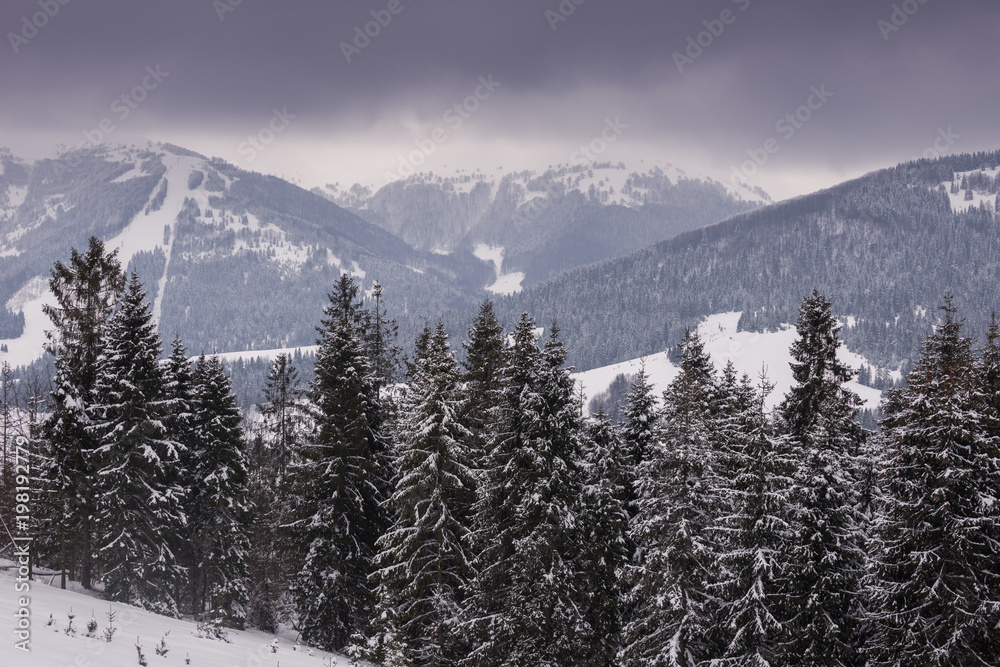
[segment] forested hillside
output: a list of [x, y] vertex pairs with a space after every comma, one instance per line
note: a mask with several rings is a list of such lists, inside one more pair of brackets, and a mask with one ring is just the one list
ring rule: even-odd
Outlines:
[[827, 190], [741, 214], [700, 230], [690, 232], [626, 256], [568, 271], [554, 279], [497, 302], [505, 321], [512, 321], [523, 311], [533, 312], [541, 323], [556, 318], [572, 351], [571, 362], [582, 370], [671, 348], [685, 329], [711, 313], [743, 311], [742, 329], [766, 328], [794, 321], [796, 304], [816, 286], [830, 296], [841, 316], [854, 318], [842, 334], [847, 345], [881, 367], [895, 368], [912, 360], [935, 315], [934, 306], [949, 291], [968, 320], [970, 331], [982, 336], [992, 312], [1000, 307], [996, 286], [999, 220], [996, 213], [1000, 152], [991, 152], [909, 163], [874, 173]]

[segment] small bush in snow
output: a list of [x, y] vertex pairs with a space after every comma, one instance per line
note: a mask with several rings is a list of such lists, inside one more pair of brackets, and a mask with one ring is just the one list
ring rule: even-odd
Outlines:
[[166, 657], [167, 653], [169, 652], [169, 648], [166, 643], [166, 637], [171, 633], [168, 630], [163, 636], [158, 644], [154, 648], [155, 653], [160, 656]]
[[91, 638], [95, 637], [98, 627], [98, 623], [93, 616], [87, 623], [87, 631], [86, 636]]
[[105, 613], [108, 620], [108, 626], [105, 628], [103, 636], [105, 642], [110, 643], [116, 631], [114, 625], [114, 621], [117, 614], [109, 606], [109, 612]]

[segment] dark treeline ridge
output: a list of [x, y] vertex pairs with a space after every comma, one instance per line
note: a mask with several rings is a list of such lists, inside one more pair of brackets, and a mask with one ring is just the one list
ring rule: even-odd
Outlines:
[[[523, 311], [531, 312], [541, 321], [557, 320], [564, 328], [572, 366], [590, 369], [670, 349], [688, 328], [714, 313], [742, 311], [740, 330], [773, 330], [794, 321], [801, 296], [816, 288], [837, 304], [839, 313], [857, 318], [855, 324], [842, 332], [845, 344], [880, 368], [907, 371], [920, 352], [923, 337], [935, 318], [935, 298], [951, 291], [957, 307], [968, 313], [968, 327], [976, 336], [985, 336], [991, 311], [1000, 310], [995, 272], [1000, 224], [1000, 179], [992, 173], [1000, 163], [1000, 150], [920, 160], [881, 170], [820, 192], [738, 214], [711, 226], [681, 234], [646, 249], [571, 270], [517, 294], [496, 300], [499, 320], [512, 324]], [[948, 196], [964, 192], [964, 201], [974, 197], [981, 202], [968, 210], [954, 211]]]
[[[345, 273], [335, 283], [321, 318], [312, 379], [303, 384], [294, 358], [282, 353], [270, 365], [257, 420], [241, 419], [230, 381], [214, 356], [190, 362], [178, 337], [164, 360], [142, 284], [93, 238], [89, 250], [52, 269], [54, 373], [46, 410], [32, 420], [33, 502], [39, 510], [31, 560], [114, 600], [173, 616], [186, 613], [218, 628], [294, 626], [305, 643], [384, 665], [833, 665], [996, 665], [1000, 658], [1000, 332], [994, 319], [980, 348], [966, 335], [950, 296], [902, 388], [887, 389], [880, 434], [864, 429], [857, 419], [862, 401], [845, 385], [857, 372], [838, 361], [840, 326], [827, 299], [815, 291], [798, 306], [792, 390], [772, 411], [766, 408], [770, 382], [715, 368], [695, 331], [685, 331], [680, 344], [681, 371], [658, 398], [643, 369], [629, 384], [618, 424], [601, 414], [585, 419], [557, 326], [541, 341], [528, 313], [507, 333], [486, 301], [469, 329], [459, 364], [443, 323], [425, 326], [404, 364], [394, 341], [396, 326], [377, 305], [365, 308], [356, 282]], [[3, 513], [11, 516], [12, 471], [5, 463]]]

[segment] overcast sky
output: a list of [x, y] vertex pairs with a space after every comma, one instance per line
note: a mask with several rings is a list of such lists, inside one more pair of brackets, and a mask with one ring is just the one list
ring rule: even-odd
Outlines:
[[931, 151], [959, 152], [1000, 148], [1000, 49], [997, 45], [1000, 3], [988, 0], [522, 0], [4, 0], [0, 6], [0, 143], [29, 158], [94, 139], [106, 142], [169, 141], [253, 170], [281, 175], [309, 187], [330, 182], [382, 184], [405, 163], [447, 175], [459, 167], [489, 171], [534, 168], [581, 159], [580, 147], [593, 146], [595, 159], [620, 161], [639, 171], [658, 161], [722, 180], [734, 179], [734, 168], [777, 198], [800, 194]]

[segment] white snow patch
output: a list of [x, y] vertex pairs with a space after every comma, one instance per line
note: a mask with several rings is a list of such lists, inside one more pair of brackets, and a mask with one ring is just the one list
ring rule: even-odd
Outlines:
[[[955, 213], [967, 211], [972, 208], [978, 209], [984, 201], [992, 206], [995, 203], [997, 195], [986, 192], [977, 191], [973, 190], [973, 198], [965, 201], [966, 191], [961, 189], [956, 193], [951, 192], [952, 183], [947, 181], [941, 184], [946, 188], [949, 198], [951, 209]], [[955, 179], [960, 185], [964, 177], [978, 173], [983, 173], [991, 178], [995, 179], [1000, 172], [1000, 167], [987, 170], [975, 170], [955, 173]]]
[[[170, 227], [172, 237], [177, 216], [183, 206], [184, 200], [192, 195], [187, 189], [187, 180], [189, 173], [199, 166], [202, 159], [165, 153], [162, 159], [167, 170], [164, 177], [167, 181], [167, 195], [159, 210], [147, 213], [141, 212], [115, 237], [105, 243], [107, 250], [119, 249], [119, 259], [124, 266], [140, 251], [152, 251], [163, 246], [164, 227]], [[151, 198], [155, 196], [160, 186], [156, 186], [151, 194]]]
[[486, 290], [494, 294], [503, 295], [508, 295], [518, 293], [522, 290], [522, 283], [525, 277], [523, 272], [517, 271], [497, 277], [494, 283], [486, 287]]
[[523, 272], [518, 271], [505, 274], [503, 270], [503, 259], [505, 249], [501, 246], [495, 246], [479, 242], [473, 249], [474, 256], [483, 261], [493, 263], [495, 275], [493, 283], [484, 289], [494, 294], [507, 295], [517, 293], [522, 290], [522, 283], [525, 277]]
[[261, 359], [272, 361], [280, 354], [284, 353], [293, 356], [298, 352], [306, 356], [315, 354], [319, 347], [314, 345], [291, 348], [280, 348], [264, 350], [252, 350], [218, 353], [216, 355], [221, 361], [228, 362], [232, 362], [240, 360], [245, 361], [251, 361]]
[[[0, 584], [5, 592], [0, 598], [0, 614], [6, 619], [13, 619], [21, 596], [30, 598], [30, 653], [15, 649], [13, 633], [0, 644], [0, 664], [22, 667], [49, 667], [65, 665], [98, 665], [102, 667], [132, 667], [137, 664], [136, 640], [150, 665], [184, 665], [186, 657], [195, 667], [229, 667], [233, 665], [251, 665], [293, 667], [321, 667], [328, 664], [348, 665], [349, 658], [316, 650], [311, 652], [301, 645], [295, 650], [295, 632], [283, 628], [277, 637], [257, 630], [227, 630], [229, 642], [197, 637], [196, 622], [161, 616], [119, 603], [110, 603], [96, 598], [93, 592], [60, 589], [58, 576], [36, 573], [35, 580], [29, 582], [30, 590], [14, 594], [16, 569], [12, 560], [2, 560], [0, 565], [4, 570], [0, 577]], [[107, 625], [106, 614], [111, 608], [116, 612], [115, 626], [118, 630], [109, 644], [101, 638], [86, 638], [86, 623], [93, 617], [98, 621], [98, 637]], [[169, 652], [161, 658], [153, 650], [168, 631], [165, 641]], [[75, 636], [65, 634], [70, 609], [74, 614]], [[74, 581], [69, 583], [72, 588], [78, 588]], [[54, 625], [46, 625], [51, 616]], [[271, 644], [278, 648], [272, 653]]]
[[484, 243], [478, 243], [473, 250], [474, 256], [485, 262], [492, 262], [498, 275], [501, 270], [504, 254], [504, 247], [500, 246], [494, 246]]
[[38, 276], [30, 280], [7, 301], [6, 307], [13, 312], [23, 311], [25, 319], [25, 327], [20, 337], [13, 339], [1, 339], [0, 343], [7, 345], [8, 353], [0, 353], [0, 360], [6, 361], [13, 367], [29, 364], [44, 355], [45, 331], [55, 328], [43, 311], [44, 304], [55, 305], [55, 298], [48, 289], [48, 281], [46, 277]]
[[143, 171], [141, 167], [137, 165], [133, 165], [133, 168], [109, 182], [113, 184], [122, 183], [147, 175], [145, 171]]
[[26, 198], [28, 190], [28, 186], [10, 186], [7, 193], [8, 197], [8, 201], [7, 208], [15, 209], [22, 205]]
[[37, 299], [45, 294], [48, 290], [48, 279], [43, 276], [36, 276], [27, 282], [6, 302], [5, 307], [12, 312], [16, 312], [22, 309], [30, 302]]
[[[107, 250], [119, 249], [119, 259], [125, 267], [136, 254], [142, 251], [153, 251], [158, 247], [164, 247], [166, 261], [163, 274], [157, 277], [159, 288], [156, 298], [152, 305], [153, 322], [159, 324], [163, 296], [172, 255], [173, 238], [176, 234], [176, 219], [183, 206], [185, 198], [194, 195], [186, 189], [189, 174], [204, 163], [202, 159], [165, 153], [162, 158], [166, 171], [164, 177], [167, 182], [167, 195], [159, 210], [139, 213], [117, 236], [105, 243]], [[164, 227], [170, 227], [170, 239], [164, 244]], [[207, 196], [201, 201], [194, 197], [200, 208], [207, 206]], [[150, 200], [157, 195], [159, 184], [150, 195]]]
[[[798, 337], [795, 328], [787, 324], [781, 331], [762, 333], [736, 331], [741, 312], [711, 315], [698, 325], [698, 332], [717, 370], [721, 370], [731, 359], [738, 374], [747, 373], [756, 381], [763, 368], [769, 381], [776, 386], [766, 401], [769, 408], [775, 407], [791, 389], [794, 381], [790, 365], [791, 361], [790, 346]], [[619, 374], [633, 375], [638, 372], [642, 358], [573, 374], [589, 398], [606, 390]], [[644, 357], [646, 373], [658, 395], [677, 375], [680, 369], [670, 361], [666, 351]], [[866, 408], [876, 408], [881, 400], [881, 391], [850, 381], [846, 386], [859, 395]], [[842, 345], [837, 358], [857, 370], [863, 364], [876, 368], [860, 355], [850, 352]]]

